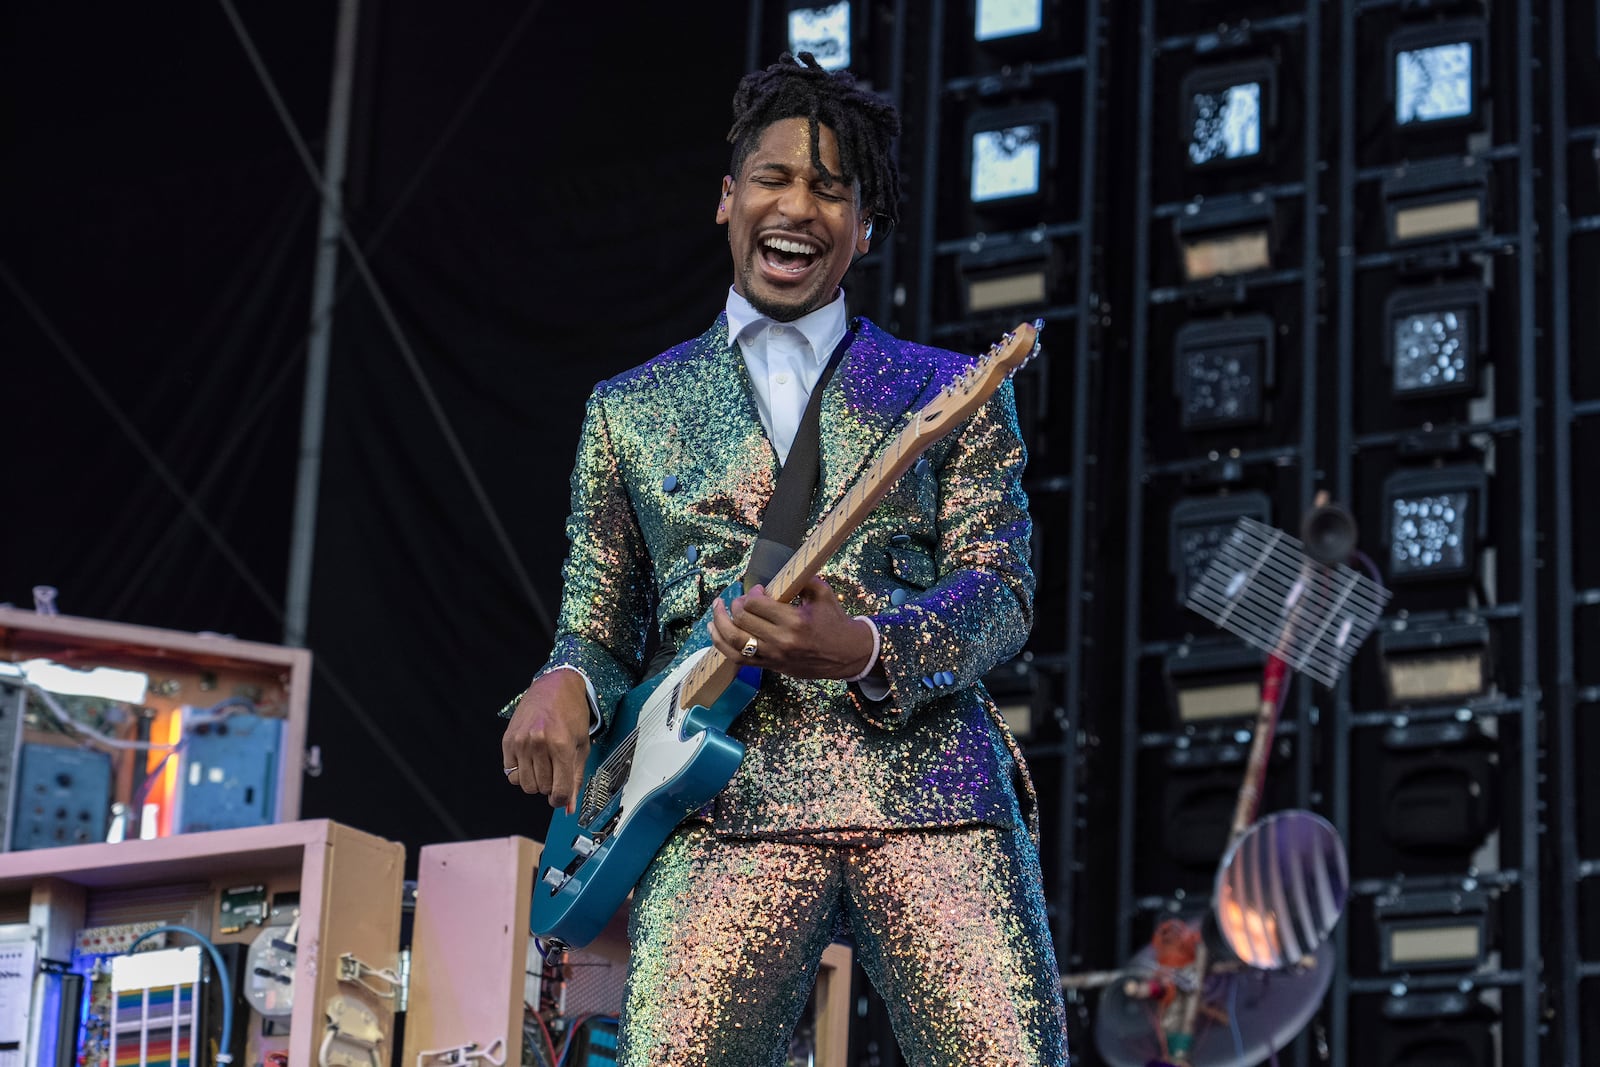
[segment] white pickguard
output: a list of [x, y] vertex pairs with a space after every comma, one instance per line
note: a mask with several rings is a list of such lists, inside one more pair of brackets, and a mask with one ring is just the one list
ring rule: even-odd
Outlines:
[[671, 726], [667, 725], [668, 707], [683, 677], [705, 656], [718, 654], [713, 646], [690, 655], [663, 679], [641, 709], [637, 719], [635, 750], [631, 770], [621, 792], [618, 830], [626, 826], [632, 815], [650, 795], [678, 776], [695, 757], [705, 743], [705, 734], [701, 732], [685, 739], [680, 736], [686, 712], [680, 711], [673, 717]]

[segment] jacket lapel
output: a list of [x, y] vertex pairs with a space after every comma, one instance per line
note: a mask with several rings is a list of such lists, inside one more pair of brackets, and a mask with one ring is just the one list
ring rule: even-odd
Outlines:
[[858, 475], [903, 426], [906, 414], [920, 406], [919, 401], [930, 388], [937, 369], [934, 362], [899, 358], [903, 344], [863, 318], [858, 321], [855, 339], [826, 388], [821, 408], [821, 483], [812, 519], [825, 515], [844, 496]]
[[708, 479], [722, 513], [754, 531], [759, 529], [761, 517], [778, 475], [778, 461], [761, 423], [742, 356], [728, 338], [726, 316], [722, 313], [710, 329], [694, 342], [684, 387], [663, 400], [680, 406], [685, 445], [706, 466]]
[[[725, 514], [756, 532], [780, 470], [775, 453], [761, 423], [742, 356], [728, 337], [725, 313], [692, 345], [683, 387], [662, 401], [682, 406], [682, 418], [674, 421], [683, 429], [685, 447], [708, 465], [707, 474]], [[903, 358], [904, 345], [864, 318], [858, 320], [853, 343], [826, 386], [822, 400], [819, 485], [812, 512], [813, 521], [837, 504], [859, 475], [904, 424], [906, 413], [916, 410], [936, 383], [937, 362]]]

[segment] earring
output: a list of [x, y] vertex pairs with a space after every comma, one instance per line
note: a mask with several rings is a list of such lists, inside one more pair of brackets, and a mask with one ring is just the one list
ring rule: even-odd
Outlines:
[[870, 239], [873, 231], [873, 223], [870, 219], [866, 221], [864, 231], [864, 238]]

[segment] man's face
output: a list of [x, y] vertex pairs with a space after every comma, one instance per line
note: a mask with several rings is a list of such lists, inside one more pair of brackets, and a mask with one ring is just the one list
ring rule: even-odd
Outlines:
[[[742, 174], [724, 177], [716, 221], [728, 226], [734, 269], [733, 288], [761, 313], [779, 321], [792, 321], [832, 301], [855, 253], [868, 251], [868, 226], [859, 206], [859, 185], [853, 181], [847, 186], [824, 178], [812, 164], [809, 125], [805, 117], [783, 119], [767, 127], [741, 168]], [[819, 125], [819, 156], [831, 174], [842, 173], [837, 142], [832, 128]]]

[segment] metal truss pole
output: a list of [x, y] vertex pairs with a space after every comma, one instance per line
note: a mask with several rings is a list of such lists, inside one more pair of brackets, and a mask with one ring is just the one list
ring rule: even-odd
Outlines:
[[[1335, 315], [1334, 346], [1337, 374], [1334, 450], [1331, 460], [1334, 495], [1354, 506], [1354, 336], [1356, 255], [1354, 218], [1355, 138], [1356, 90], [1355, 86], [1357, 14], [1354, 0], [1346, 0], [1337, 7], [1338, 66], [1337, 95], [1338, 116], [1335, 170], [1337, 189], [1337, 233], [1334, 266]], [[1351, 803], [1353, 728], [1352, 684], [1347, 677], [1336, 687], [1330, 749], [1332, 767], [1330, 817], [1342, 840], [1352, 841]], [[1339, 922], [1334, 934], [1335, 970], [1327, 1005], [1332, 1067], [1344, 1067], [1350, 1061], [1350, 922]]]
[[1516, 7], [1517, 43], [1517, 246], [1518, 414], [1520, 433], [1517, 456], [1521, 511], [1519, 536], [1520, 666], [1522, 710], [1518, 720], [1521, 760], [1518, 807], [1526, 823], [1520, 842], [1521, 921], [1520, 1049], [1502, 1048], [1502, 1062], [1539, 1063], [1542, 994], [1545, 977], [1542, 940], [1541, 830], [1549, 815], [1540, 813], [1540, 751], [1544, 697], [1539, 683], [1540, 653], [1538, 490], [1541, 484], [1540, 430], [1541, 402], [1538, 392], [1538, 360], [1541, 347], [1538, 324], [1539, 251], [1537, 237], [1534, 83], [1534, 20], [1532, 0], [1521, 0]]
[[[1567, 104], [1565, 4], [1558, 1], [1548, 10], [1549, 145], [1548, 258], [1551, 290], [1548, 338], [1552, 361], [1549, 377], [1550, 425], [1548, 498], [1551, 502], [1554, 577], [1553, 610], [1546, 609], [1554, 634], [1554, 678], [1546, 713], [1549, 750], [1546, 767], [1554, 782], [1555, 802], [1546, 809], [1557, 845], [1558, 890], [1555, 899], [1555, 930], [1570, 933], [1580, 928], [1578, 893], [1581, 868], [1577, 824], [1579, 818], [1577, 778], [1584, 757], [1579, 753], [1575, 721], [1578, 707], [1576, 688], [1574, 565], [1573, 436], [1576, 431], [1571, 384], [1570, 242], [1572, 226], [1568, 179], [1569, 126]], [[1549, 982], [1557, 991], [1554, 1029], [1558, 1052], [1564, 1062], [1582, 1062], [1579, 1028], [1581, 944], [1576, 936], [1551, 937], [1559, 973]]]
[[284, 641], [290, 646], [304, 646], [309, 612], [329, 368], [342, 219], [342, 192], [348, 154], [352, 94], [358, 27], [359, 0], [341, 0], [327, 123], [327, 145], [322, 169], [321, 210], [314, 273], [299, 457], [288, 570]]
[[1150, 252], [1153, 134], [1154, 59], [1157, 41], [1154, 0], [1145, 0], [1138, 9], [1137, 146], [1133, 240], [1134, 285], [1129, 320], [1128, 487], [1124, 572], [1119, 781], [1118, 785], [1117, 920], [1114, 941], [1114, 960], [1127, 961], [1133, 953], [1131, 927], [1138, 913], [1134, 886], [1139, 728], [1139, 670], [1144, 522], [1146, 379], [1149, 360]]

